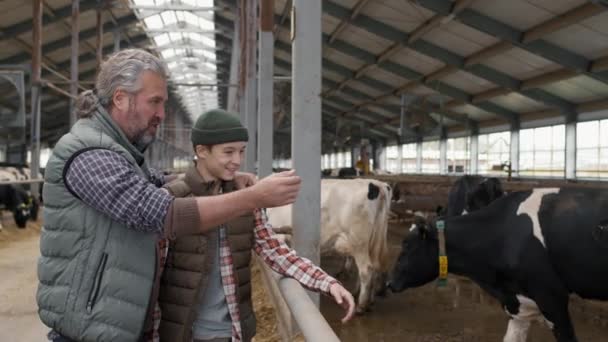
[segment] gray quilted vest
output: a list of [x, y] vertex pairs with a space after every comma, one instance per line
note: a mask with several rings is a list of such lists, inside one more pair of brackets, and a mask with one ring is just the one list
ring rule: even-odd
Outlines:
[[43, 222], [40, 244], [41, 256], [38, 261], [38, 282], [37, 301], [42, 322], [64, 336], [80, 341], [137, 341], [141, 336], [154, 282], [156, 266], [156, 234], [138, 232], [87, 205], [69, 191], [64, 182], [64, 168], [75, 155], [88, 149], [100, 148], [114, 151], [125, 157], [143, 178], [150, 179], [143, 154], [133, 146], [103, 108], [99, 108], [91, 118], [80, 119], [56, 145], [46, 167], [43, 194], [44, 203]]

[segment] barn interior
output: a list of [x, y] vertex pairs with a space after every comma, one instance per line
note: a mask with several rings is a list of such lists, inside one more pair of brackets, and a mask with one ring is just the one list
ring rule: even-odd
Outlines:
[[[2, 0], [0, 8], [0, 186], [26, 187], [33, 203], [44, 203], [40, 191], [46, 164], [56, 143], [77, 121], [74, 110], [79, 93], [94, 89], [100, 63], [114, 52], [128, 48], [145, 49], [163, 60], [169, 71], [166, 117], [145, 156], [150, 166], [168, 173], [182, 173], [193, 161], [190, 131], [194, 121], [204, 111], [219, 107], [238, 114], [251, 135], [242, 169], [262, 177], [281, 169], [295, 168], [304, 181], [301, 198], [318, 198], [321, 178], [371, 178], [387, 182], [398, 195], [391, 204], [391, 219], [387, 236], [393, 260], [417, 211], [433, 212], [438, 205], [447, 206], [449, 188], [464, 175], [499, 178], [506, 192], [525, 191], [541, 187], [606, 188], [608, 168], [608, 1], [598, 0], [74, 0]], [[322, 296], [320, 312], [338, 338], [345, 341], [500, 341], [507, 325], [503, 310], [473, 283], [455, 280], [445, 290], [427, 286], [410, 296], [391, 295], [377, 299], [372, 310], [346, 326], [339, 322], [341, 312]], [[600, 341], [607, 331], [606, 304], [572, 298], [571, 311], [581, 340]], [[270, 298], [261, 305], [260, 341], [294, 340], [302, 327], [274, 315], [281, 304]], [[25, 230], [16, 227], [14, 212], [3, 210], [0, 234], [0, 256], [25, 239], [36, 239], [42, 219], [30, 220]], [[10, 318], [0, 333], [38, 321], [12, 313], [20, 310], [16, 303], [0, 314]], [[313, 253], [315, 241], [306, 241], [300, 247], [304, 254], [332, 269], [341, 261]], [[319, 213], [301, 201], [295, 222], [319, 221]], [[276, 297], [279, 292], [261, 269], [259, 296]], [[528, 340], [552, 341], [551, 331], [536, 323]], [[20, 287], [11, 283], [0, 292], [11, 293]]]

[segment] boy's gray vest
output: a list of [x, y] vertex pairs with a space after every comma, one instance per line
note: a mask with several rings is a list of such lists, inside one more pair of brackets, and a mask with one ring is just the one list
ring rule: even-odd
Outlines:
[[64, 182], [64, 167], [80, 152], [96, 148], [107, 149], [118, 153], [126, 158], [142, 177], [149, 180], [150, 176], [142, 153], [131, 144], [103, 108], [98, 108], [91, 118], [80, 119], [56, 145], [46, 167], [43, 194], [44, 203], [43, 222], [40, 244], [41, 256], [38, 262], [39, 287], [37, 293], [37, 300], [41, 321], [64, 336], [80, 341], [137, 341], [141, 336], [154, 282], [156, 267], [156, 234], [138, 232], [87, 205], [69, 191]]

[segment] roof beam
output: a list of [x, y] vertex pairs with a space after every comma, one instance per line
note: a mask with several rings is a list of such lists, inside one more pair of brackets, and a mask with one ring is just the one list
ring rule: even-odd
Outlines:
[[[377, 67], [405, 48], [419, 40], [426, 33], [446, 22], [443, 15], [436, 15], [419, 26], [410, 34], [396, 32], [394, 43], [378, 55], [371, 58], [369, 63], [358, 70], [354, 76], [343, 81], [340, 86], [348, 82], [360, 77], [370, 70]], [[330, 6], [329, 10], [336, 14], [340, 12], [339, 18], [343, 23], [346, 22], [359, 26], [357, 23], [365, 22], [371, 24], [367, 16], [358, 16], [360, 10], [357, 6], [351, 11], [345, 8], [332, 7], [333, 5], [325, 1], [325, 7]], [[451, 15], [455, 15], [471, 3], [471, 0], [457, 0], [450, 11]], [[325, 39], [325, 46], [332, 46], [336, 41], [336, 36], [332, 35]], [[355, 21], [359, 17], [364, 20]]]
[[[42, 54], [48, 54], [63, 48], [69, 47], [71, 43], [71, 35], [43, 45]], [[11, 64], [20, 63], [31, 58], [31, 53], [23, 53], [9, 57], [1, 61], [0, 64]], [[125, 27], [134, 23], [137, 22], [137, 18], [133, 14], [119, 18], [117, 21], [119, 28]], [[85, 41], [96, 36], [96, 29], [94, 26], [93, 28], [81, 31], [79, 35], [79, 41]], [[111, 31], [114, 26], [111, 22], [106, 22], [103, 28], [104, 32]], [[58, 11], [56, 11], [56, 15], [59, 16]], [[71, 4], [70, 9], [71, 11]]]
[[[520, 81], [506, 74], [483, 65], [473, 65], [465, 67], [465, 58], [433, 44], [422, 40], [418, 40], [407, 47], [439, 60], [448, 65], [469, 72], [478, 77], [482, 78], [505, 88], [510, 89], [522, 95], [537, 101], [559, 109], [565, 113], [572, 114], [574, 105], [565, 100], [541, 90], [520, 90]], [[360, 20], [356, 20], [353, 24], [374, 34], [382, 36], [386, 39], [390, 39], [398, 44], [402, 44], [409, 39], [409, 35], [394, 28], [388, 26], [372, 18], [364, 16], [359, 16]], [[437, 87], [444, 89], [443, 93], [449, 96], [481, 108], [487, 111], [489, 107], [499, 110], [498, 115], [514, 116], [512, 111], [510, 115], [507, 110], [494, 104], [472, 103], [469, 97], [462, 95], [467, 93], [457, 89], [458, 92], [454, 92], [454, 88], [437, 82]], [[327, 13], [338, 18], [346, 17], [349, 12], [345, 8], [326, 0], [323, 5]], [[379, 58], [370, 53], [352, 46], [358, 50], [359, 55], [366, 53], [371, 55], [366, 59], [370, 60]], [[420, 83], [425, 84], [429, 82], [424, 77], [420, 77]], [[463, 94], [459, 97], [453, 97], [459, 92]], [[332, 47], [340, 50], [340, 46], [332, 45]], [[446, 12], [447, 16], [452, 12]], [[469, 10], [464, 9], [461, 13]], [[452, 6], [451, 2], [447, 5]]]
[[[517, 113], [508, 110], [497, 105], [489, 106], [486, 104], [472, 104], [472, 95], [441, 82], [432, 81], [427, 81], [423, 75], [392, 62], [387, 61], [381, 64], [380, 67], [401, 77], [413, 79], [398, 87], [394, 87], [366, 76], [356, 77], [356, 73], [329, 60], [325, 59], [323, 63], [324, 67], [332, 68], [332, 71], [339, 73], [348, 80], [355, 79], [360, 82], [366, 83], [375, 88], [386, 92], [385, 96], [389, 97], [394, 96], [398, 97], [403, 93], [407, 92], [419, 85], [425, 85], [429, 88], [451, 97], [476, 106], [485, 111], [489, 108], [494, 109], [493, 113], [506, 119], [511, 122], [517, 119]], [[342, 41], [338, 40], [336, 42], [337, 46], [347, 47], [351, 51], [367, 59], [375, 58], [372, 54]], [[327, 91], [323, 92], [323, 96], [333, 96], [334, 93], [345, 87], [346, 82], [343, 81], [334, 86], [330, 92]], [[278, 40], [274, 48], [290, 52], [290, 46]], [[404, 69], [408, 70], [405, 72], [399, 72]], [[385, 67], [385, 65], [394, 66], [394, 67]], [[440, 108], [435, 109], [440, 111]]]
[[[0, 42], [31, 31], [33, 23], [31, 19], [28, 19], [9, 26], [2, 29], [0, 35]], [[55, 18], [45, 14], [44, 13], [42, 22], [44, 26], [50, 25], [60, 21], [71, 17], [72, 9], [71, 3], [55, 10]], [[97, 0], [81, 0], [80, 7], [81, 13], [96, 8], [98, 4]]]
[[[536, 33], [528, 36], [536, 39], [524, 42], [526, 32], [520, 31], [506, 24], [482, 14], [472, 9], [467, 9], [458, 14], [458, 20], [464, 24], [485, 33], [510, 43], [531, 53], [535, 54], [559, 64], [564, 67], [584, 74], [605, 83], [608, 83], [608, 76], [606, 75], [595, 73], [590, 70], [592, 62], [583, 56], [573, 52], [564, 49], [546, 41], [539, 39], [542, 35], [548, 33], [547, 27], [556, 27], [563, 28], [560, 23], [556, 24], [551, 22], [545, 23], [546, 27], [541, 27], [540, 33]], [[451, 0], [417, 0], [416, 4], [439, 14], [447, 14], [449, 10], [445, 9], [450, 6]], [[595, 14], [601, 14], [605, 8], [601, 6], [596, 6], [597, 10]], [[580, 12], [571, 16], [581, 16]], [[567, 18], [567, 23], [571, 20]]]
[[[275, 56], [275, 66], [279, 68], [287, 70], [291, 70], [291, 63], [280, 58]], [[368, 110], [365, 110], [360, 112], [374, 117], [374, 118], [369, 119], [376, 123], [378, 119], [382, 119], [387, 117], [382, 115]], [[323, 101], [328, 100], [338, 103], [340, 103], [346, 107], [350, 107], [354, 104], [343, 99], [335, 98], [329, 99], [322, 99]], [[324, 83], [331, 83], [334, 82], [325, 77], [324, 77], [322, 81]], [[356, 90], [349, 88], [345, 90], [350, 91], [357, 92]]]
[[603, 57], [596, 60], [592, 63], [591, 70], [593, 72], [600, 72], [607, 71], [608, 69], [608, 56], [604, 57]]
[[[385, 107], [389, 111], [398, 113], [401, 109], [400, 105], [387, 105], [377, 102], [383, 102], [387, 98], [394, 97], [399, 98], [391, 93], [374, 98], [355, 89], [345, 86], [342, 90], [351, 97], [358, 100], [365, 99], [358, 104], [346, 101], [342, 98], [337, 99], [332, 97], [324, 98], [337, 103], [341, 103], [345, 107], [350, 108], [349, 110], [340, 112], [340, 117], [344, 117], [349, 114], [361, 113], [374, 115], [378, 119], [383, 120], [380, 125], [389, 125], [399, 121], [400, 115], [392, 115], [386, 116], [377, 114], [365, 109], [366, 107], [371, 106]], [[463, 124], [472, 124], [474, 120], [467, 118], [466, 115], [446, 110], [433, 106], [430, 111], [445, 116], [450, 119]], [[334, 87], [337, 83], [324, 77], [323, 82]], [[286, 66], [289, 64], [276, 57], [278, 63]], [[332, 68], [331, 65], [324, 61], [324, 67]], [[339, 72], [339, 69], [333, 69], [334, 72]], [[391, 88], [387, 85], [382, 85], [382, 87]], [[414, 105], [413, 110], [419, 110]], [[379, 121], [375, 120], [376, 124]]]
[[351, 12], [350, 18], [342, 20], [340, 22], [334, 30], [330, 35], [328, 40], [331, 44], [339, 35], [349, 24], [353, 19], [355, 19], [364, 7], [370, 0], [360, 0], [356, 3]]
[[[43, 11], [47, 14], [52, 18], [56, 18], [58, 16], [57, 15], [47, 2], [49, 0], [43, 0]], [[67, 34], [71, 35], [72, 31], [71, 29], [71, 25], [68, 25], [65, 21], [61, 20], [59, 21], [63, 29]], [[91, 51], [95, 51], [95, 49], [92, 45], [85, 41], [81, 42]]]
[[[427, 81], [422, 74], [393, 62], [386, 60], [379, 64], [382, 69], [402, 77], [414, 80], [396, 89], [391, 86], [366, 76], [362, 76], [360, 71], [354, 72], [325, 58], [322, 65], [329, 68], [345, 77], [346, 80], [338, 84], [329, 91], [322, 92], [324, 97], [331, 96], [345, 86], [347, 82], [353, 79], [367, 84], [383, 91], [389, 91], [390, 95], [397, 96], [414, 88], [415, 85], [421, 84], [423, 85], [431, 83], [432, 79]], [[342, 52], [371, 63], [375, 63], [378, 58], [371, 53], [341, 40], [335, 40], [331, 47]], [[431, 89], [435, 89], [439, 92], [462, 101], [472, 104], [471, 100], [472, 95], [443, 83], [439, 82], [433, 82], [435, 84], [427, 85]], [[517, 113], [508, 110], [496, 105], [473, 104], [478, 106], [483, 110], [490, 108], [496, 111], [495, 114], [504, 118], [511, 122], [517, 120]], [[291, 46], [279, 40], [275, 41], [275, 49], [279, 49], [291, 53]], [[231, 22], [227, 19], [216, 15], [216, 23], [219, 25], [229, 26]], [[328, 41], [328, 35], [324, 34], [324, 40]]]
[[526, 44], [541, 38], [549, 34], [569, 26], [576, 24], [585, 20], [586, 19], [602, 13], [601, 8], [592, 3], [587, 3], [568, 11], [536, 26], [523, 33], [522, 43]]
[[167, 3], [160, 5], [137, 5], [129, 4], [128, 8], [135, 10], [147, 11], [152, 12], [159, 13], [163, 11], [184, 11], [196, 13], [205, 12], [212, 12], [216, 10], [221, 9], [221, 7], [205, 6], [195, 6], [183, 4], [176, 4]]

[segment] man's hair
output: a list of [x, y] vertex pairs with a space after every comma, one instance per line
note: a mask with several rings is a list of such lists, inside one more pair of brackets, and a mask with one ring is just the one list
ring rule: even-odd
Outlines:
[[113, 94], [118, 90], [122, 90], [130, 94], [136, 94], [143, 86], [140, 81], [141, 74], [145, 71], [151, 71], [166, 79], [168, 74], [165, 66], [161, 60], [147, 51], [140, 49], [125, 49], [113, 54], [105, 61], [101, 65], [95, 84], [95, 90], [82, 92], [76, 102], [76, 113], [78, 118], [89, 117], [98, 103], [109, 111]]

